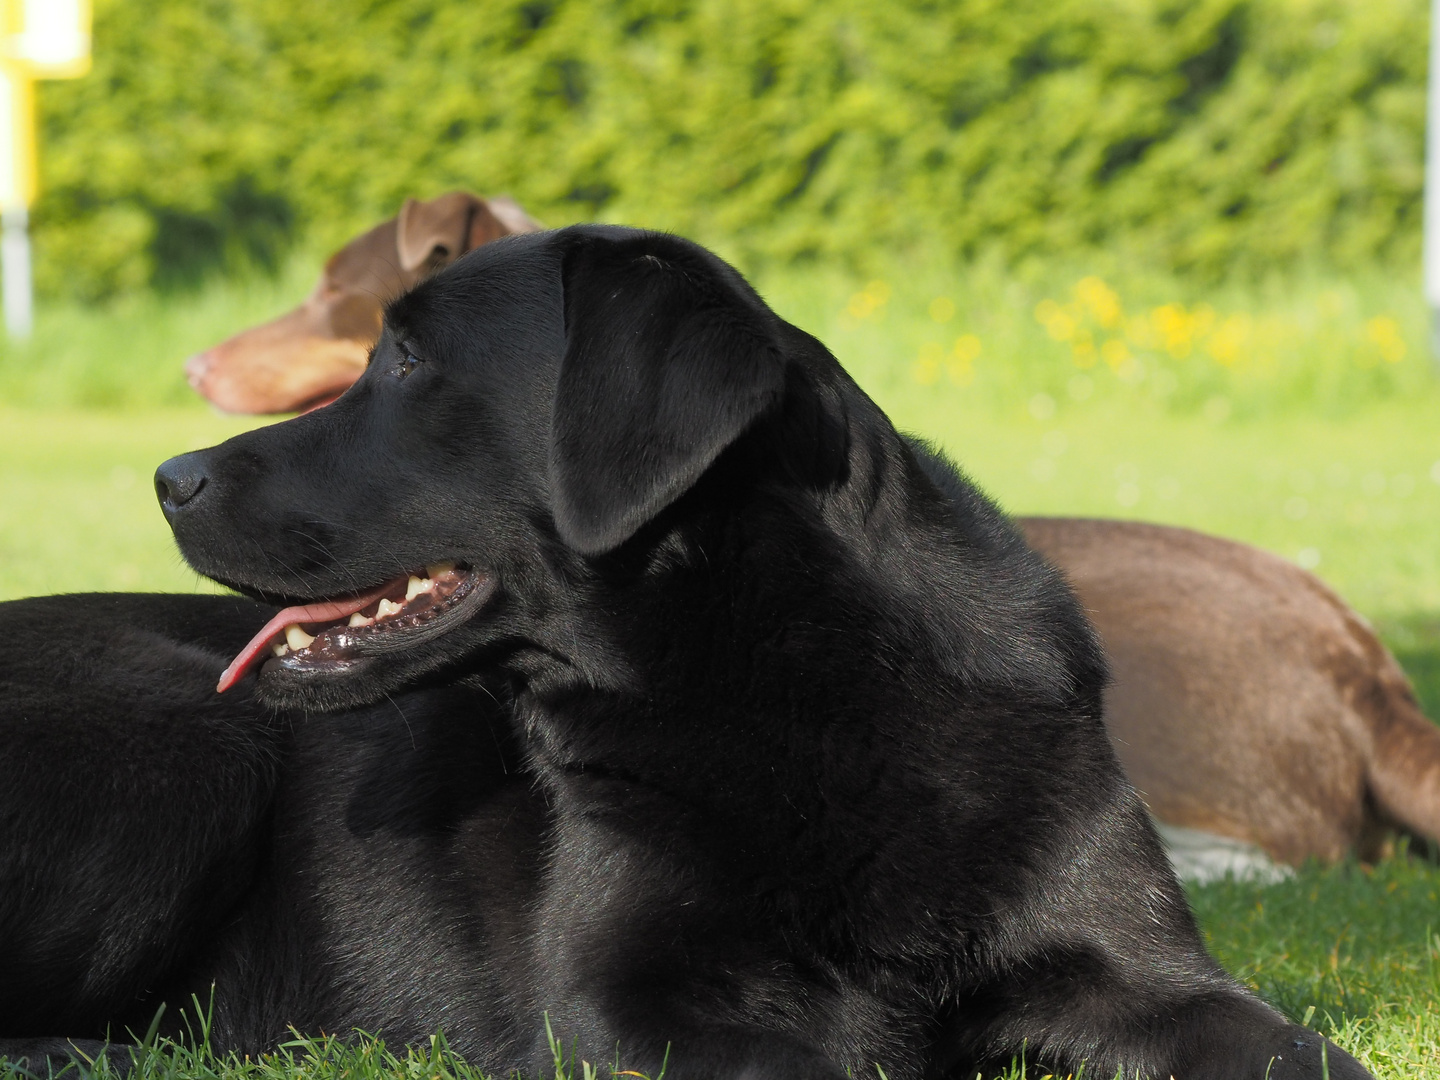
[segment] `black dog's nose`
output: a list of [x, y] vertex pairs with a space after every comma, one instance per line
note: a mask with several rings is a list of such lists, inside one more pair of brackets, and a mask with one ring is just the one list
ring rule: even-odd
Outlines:
[[155, 476], [155, 489], [163, 511], [168, 521], [182, 507], [197, 495], [204, 486], [207, 478], [200, 455], [193, 453], [173, 457], [158, 467]]

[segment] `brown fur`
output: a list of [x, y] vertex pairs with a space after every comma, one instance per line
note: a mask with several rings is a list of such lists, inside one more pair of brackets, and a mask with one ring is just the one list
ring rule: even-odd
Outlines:
[[299, 411], [338, 397], [363, 371], [368, 350], [380, 333], [383, 304], [474, 247], [506, 235], [536, 231], [542, 227], [507, 198], [484, 199], [466, 192], [451, 192], [429, 201], [407, 199], [399, 214], [351, 241], [328, 260], [316, 289], [300, 306], [275, 320], [242, 332], [190, 358], [185, 371], [192, 386], [221, 409], [235, 413], [275, 413]]
[[1254, 547], [1182, 529], [1133, 522], [1029, 517], [1019, 521], [1028, 541], [1067, 574], [1101, 633], [1114, 675], [1105, 702], [1108, 731], [1130, 777], [1160, 821], [1245, 840], [1284, 862], [1339, 858], [1353, 850], [1366, 859], [1381, 855], [1389, 829], [1398, 826], [1430, 838], [1440, 837], [1440, 731], [1424, 717], [1399, 666], [1363, 620], [1312, 574]]

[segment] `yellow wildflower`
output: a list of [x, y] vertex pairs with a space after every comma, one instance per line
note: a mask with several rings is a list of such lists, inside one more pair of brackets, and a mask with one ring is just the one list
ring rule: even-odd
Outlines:
[[1377, 346], [1382, 357], [1391, 364], [1402, 362], [1409, 350], [1402, 336], [1398, 322], [1390, 316], [1378, 316], [1367, 320], [1365, 327], [1366, 337]]
[[889, 300], [891, 293], [890, 286], [885, 282], [877, 280], [869, 283], [860, 291], [852, 295], [846, 307], [846, 313], [858, 320], [863, 320], [879, 312]]
[[1183, 359], [1191, 353], [1196, 328], [1194, 319], [1181, 304], [1169, 303], [1154, 308], [1150, 314], [1150, 321], [1156, 336], [1167, 352], [1175, 359]]
[[983, 350], [980, 340], [976, 335], [967, 333], [959, 337], [955, 342], [947, 368], [951, 382], [962, 387], [970, 385], [974, 380], [974, 362]]
[[934, 342], [926, 342], [921, 347], [913, 370], [916, 381], [925, 386], [932, 386], [939, 382], [943, 352], [942, 346]]
[[1215, 360], [1225, 366], [1232, 366], [1239, 361], [1242, 349], [1250, 335], [1251, 321], [1248, 316], [1242, 314], [1229, 316], [1208, 339], [1206, 349]]
[[1118, 325], [1123, 317], [1122, 307], [1117, 293], [1100, 278], [1093, 276], [1087, 276], [1078, 283], [1075, 290], [1077, 297], [1104, 329], [1111, 329]]
[[1100, 354], [1110, 368], [1118, 372], [1126, 360], [1130, 358], [1130, 353], [1124, 341], [1117, 338], [1113, 338], [1105, 341], [1101, 347]]

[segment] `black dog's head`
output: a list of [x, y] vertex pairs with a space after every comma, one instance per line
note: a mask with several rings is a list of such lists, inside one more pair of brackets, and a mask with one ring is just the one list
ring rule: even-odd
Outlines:
[[821, 345], [778, 319], [734, 270], [701, 248], [673, 237], [611, 227], [578, 227], [497, 242], [471, 254], [391, 305], [365, 375], [340, 399], [324, 409], [164, 463], [156, 473], [157, 493], [185, 558], [199, 571], [242, 592], [288, 606], [237, 659], [221, 688], [262, 660], [260, 690], [273, 700], [313, 707], [345, 706], [370, 700], [427, 672], [454, 667], [487, 649], [562, 654], [564, 664], [582, 664], [578, 628], [561, 598], [597, 566], [624, 565], [639, 533], [663, 534], [673, 507], [741, 437], [769, 430], [768, 454], [795, 428], [794, 454], [778, 446], [790, 475], [820, 483], [846, 466], [842, 397], [825, 387], [843, 374]]

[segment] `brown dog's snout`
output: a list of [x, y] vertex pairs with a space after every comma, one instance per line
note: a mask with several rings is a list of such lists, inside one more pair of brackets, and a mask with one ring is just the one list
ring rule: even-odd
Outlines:
[[155, 489], [163, 512], [167, 520], [173, 522], [174, 515], [197, 495], [207, 482], [207, 474], [199, 453], [188, 453], [170, 459], [160, 465], [155, 474]]
[[186, 360], [183, 371], [190, 386], [197, 391], [203, 393], [204, 384], [207, 376], [215, 363], [214, 349], [208, 349], [193, 355]]

